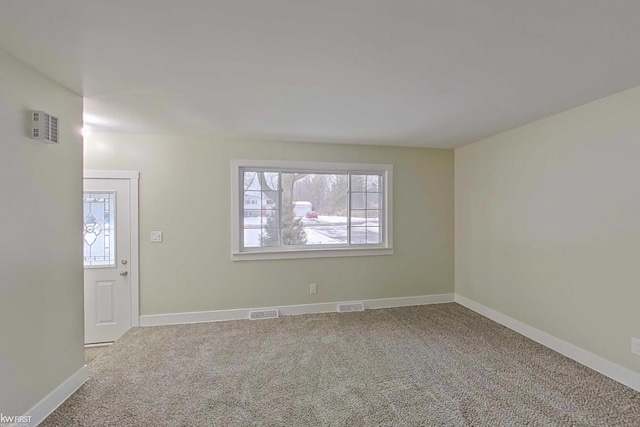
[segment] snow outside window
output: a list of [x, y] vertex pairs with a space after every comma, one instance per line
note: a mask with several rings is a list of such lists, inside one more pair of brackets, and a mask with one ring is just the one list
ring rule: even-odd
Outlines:
[[258, 161], [250, 160], [233, 160], [232, 165], [233, 196], [233, 250], [232, 259], [236, 260], [366, 255], [392, 255], [391, 234], [391, 193], [392, 165]]

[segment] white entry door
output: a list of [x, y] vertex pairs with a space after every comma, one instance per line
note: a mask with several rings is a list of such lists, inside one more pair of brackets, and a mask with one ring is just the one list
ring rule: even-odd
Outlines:
[[122, 336], [131, 326], [131, 276], [130, 272], [131, 262], [131, 230], [130, 181], [126, 179], [85, 179], [83, 200], [84, 210], [84, 225], [83, 229], [84, 249], [84, 290], [85, 312], [85, 343], [97, 343], [114, 341]]

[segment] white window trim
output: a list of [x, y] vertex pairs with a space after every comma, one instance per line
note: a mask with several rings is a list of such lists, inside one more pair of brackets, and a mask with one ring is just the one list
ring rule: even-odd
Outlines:
[[[393, 164], [376, 164], [354, 163], [281, 161], [239, 159], [232, 159], [231, 164], [231, 178], [232, 196], [231, 211], [232, 219], [231, 223], [232, 245], [231, 259], [235, 261], [288, 259], [328, 257], [393, 255], [393, 217], [392, 212]], [[240, 240], [241, 227], [240, 208], [244, 201], [244, 195], [240, 190], [240, 168], [255, 168], [298, 169], [313, 172], [377, 173], [382, 173], [384, 177], [384, 205], [385, 219], [383, 227], [385, 240], [380, 246], [346, 247], [332, 247], [322, 248], [315, 246], [311, 248], [298, 248], [254, 251], [241, 251]]]

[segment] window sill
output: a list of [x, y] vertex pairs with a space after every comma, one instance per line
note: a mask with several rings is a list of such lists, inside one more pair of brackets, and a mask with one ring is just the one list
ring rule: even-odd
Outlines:
[[301, 259], [317, 258], [340, 257], [363, 256], [372, 256], [393, 255], [393, 248], [368, 248], [358, 249], [348, 248], [340, 249], [333, 248], [329, 249], [289, 250], [265, 251], [233, 252], [231, 258], [232, 261], [245, 261], [268, 260], [291, 259]]

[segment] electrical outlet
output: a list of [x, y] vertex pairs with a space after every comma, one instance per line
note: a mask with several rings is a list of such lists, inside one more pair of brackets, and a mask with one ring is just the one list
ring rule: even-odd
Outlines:
[[632, 338], [631, 341], [631, 349], [632, 353], [637, 354], [635, 355], [640, 355], [640, 339], [636, 338]]
[[314, 284], [310, 284], [310, 294], [316, 294], [317, 292], [317, 286], [314, 282]]

